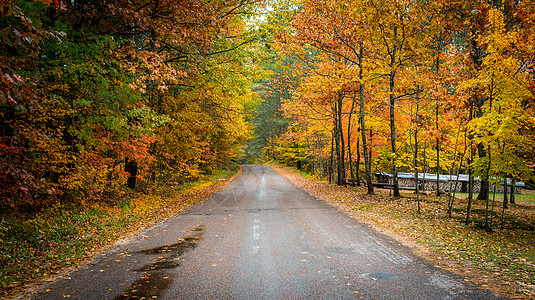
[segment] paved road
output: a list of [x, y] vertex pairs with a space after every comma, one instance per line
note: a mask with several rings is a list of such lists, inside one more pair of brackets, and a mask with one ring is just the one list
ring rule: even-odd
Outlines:
[[241, 176], [226, 190], [216, 195], [208, 202], [194, 206], [190, 211], [147, 230], [137, 237], [120, 243], [96, 258], [93, 263], [46, 287], [49, 291], [34, 295], [35, 299], [140, 299], [263, 299], [496, 299], [490, 292], [476, 288], [454, 275], [435, 268], [428, 262], [411, 254], [410, 250], [311, 197], [266, 166], [245, 165]]

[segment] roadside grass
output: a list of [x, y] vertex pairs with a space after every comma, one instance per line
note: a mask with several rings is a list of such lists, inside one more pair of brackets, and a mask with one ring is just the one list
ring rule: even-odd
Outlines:
[[124, 201], [113, 203], [95, 203], [78, 206], [59, 205], [31, 216], [13, 213], [0, 215], [0, 297], [19, 291], [29, 284], [48, 279], [51, 275], [59, 273], [63, 268], [77, 265], [83, 260], [91, 257], [93, 253], [104, 247], [112, 244], [119, 239], [153, 225], [161, 220], [173, 217], [204, 198], [226, 186], [228, 179], [240, 173], [240, 166], [233, 166], [226, 170], [222, 170], [212, 175], [204, 177], [193, 183], [179, 187], [169, 188], [152, 195], [133, 193], [127, 195]]
[[452, 218], [448, 217], [448, 198], [426, 195], [421, 197], [421, 214], [417, 215], [417, 205], [415, 193], [403, 191], [401, 199], [390, 198], [388, 190], [376, 189], [376, 195], [366, 195], [366, 187], [342, 187], [319, 182], [310, 177], [304, 179], [297, 171], [276, 165], [269, 165], [276, 171], [313, 196], [348, 213], [361, 221], [415, 249], [420, 255], [429, 259], [436, 265], [461, 275], [467, 280], [475, 282], [481, 286], [515, 298], [535, 299], [535, 205], [529, 200], [518, 200], [517, 204], [513, 204], [505, 211], [502, 230], [502, 204], [497, 195], [492, 216], [493, 231], [489, 233], [483, 229], [486, 201], [473, 201], [469, 225], [465, 225], [467, 199], [455, 199], [453, 205]]
[[[535, 206], [535, 190], [531, 190], [523, 189], [521, 194], [515, 194], [515, 200], [516, 204], [523, 205], [531, 205]], [[467, 199], [468, 197], [468, 193], [456, 193], [456, 198], [463, 199]], [[503, 193], [496, 193], [495, 197], [501, 201], [503, 200]], [[508, 195], [508, 199], [510, 199], [510, 195]], [[477, 197], [477, 194], [475, 194], [474, 197]], [[492, 198], [492, 193], [491, 195], [491, 200]]]

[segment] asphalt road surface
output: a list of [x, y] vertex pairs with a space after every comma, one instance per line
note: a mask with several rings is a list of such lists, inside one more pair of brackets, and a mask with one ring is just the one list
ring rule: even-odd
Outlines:
[[431, 263], [412, 254], [410, 250], [397, 242], [374, 231], [310, 196], [266, 166], [245, 165], [242, 173], [227, 190], [215, 195], [207, 202], [193, 206], [190, 211], [146, 230], [139, 236], [118, 243], [109, 250], [95, 257], [94, 261], [62, 279], [43, 287], [42, 291], [34, 295], [34, 299], [169, 299], [477, 299], [496, 299], [491, 292], [480, 289], [455, 275], [436, 268]]

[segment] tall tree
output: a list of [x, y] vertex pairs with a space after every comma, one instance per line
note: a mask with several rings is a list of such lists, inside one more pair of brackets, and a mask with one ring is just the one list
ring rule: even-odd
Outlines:
[[412, 87], [416, 85], [400, 84], [400, 78], [407, 77], [403, 75], [410, 67], [415, 68], [420, 61], [426, 61], [419, 50], [427, 47], [430, 43], [429, 37], [432, 33], [434, 22], [435, 7], [431, 4], [424, 1], [389, 1], [381, 3], [370, 1], [373, 8], [371, 12], [373, 16], [371, 20], [373, 28], [372, 40], [375, 50], [374, 57], [378, 67], [378, 76], [384, 79], [385, 88], [383, 89], [388, 101], [389, 109], [390, 139], [394, 193], [394, 197], [399, 197], [397, 140], [396, 131], [396, 103], [409, 95], [414, 95], [417, 91]]

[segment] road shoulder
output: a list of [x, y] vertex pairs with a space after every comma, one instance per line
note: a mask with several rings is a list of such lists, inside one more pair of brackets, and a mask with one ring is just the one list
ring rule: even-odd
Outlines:
[[[465, 261], [452, 258], [448, 253], [453, 253], [457, 249], [451, 249], [444, 238], [435, 236], [432, 232], [427, 233], [423, 230], [414, 231], [420, 227], [406, 224], [410, 222], [421, 223], [422, 227], [436, 225], [424, 218], [418, 217], [414, 213], [401, 216], [396, 213], [389, 213], [389, 210], [396, 208], [395, 201], [407, 201], [402, 199], [395, 200], [390, 198], [387, 192], [377, 191], [376, 195], [365, 195], [365, 188], [348, 188], [320, 182], [303, 177], [295, 170], [276, 164], [268, 164], [272, 169], [289, 180], [293, 184], [317, 199], [343, 212], [349, 216], [398, 241], [414, 251], [416, 255], [432, 262], [435, 266], [461, 276], [467, 281], [473, 282], [482, 288], [491, 290], [498, 295], [518, 299], [532, 299], [534, 289], [527, 284], [500, 279], [500, 274], [476, 267]], [[444, 227], [449, 224], [439, 223]], [[377, 204], [375, 209], [369, 208]]]

